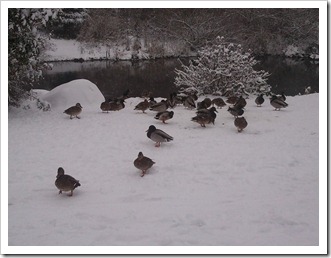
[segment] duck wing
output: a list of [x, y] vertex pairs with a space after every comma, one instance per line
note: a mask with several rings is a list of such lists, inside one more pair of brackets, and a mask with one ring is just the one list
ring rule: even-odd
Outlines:
[[[154, 139], [157, 139], [161, 141], [169, 141], [173, 140], [173, 137], [163, 131], [159, 129], [157, 129], [152, 133], [151, 137]], [[157, 142], [159, 142], [158, 140]]]

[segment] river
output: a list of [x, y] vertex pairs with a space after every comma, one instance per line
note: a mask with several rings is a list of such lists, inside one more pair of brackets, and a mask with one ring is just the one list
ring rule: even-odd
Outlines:
[[[140, 95], [145, 90], [153, 92], [154, 97], [167, 97], [169, 93], [177, 90], [174, 84], [175, 72], [175, 68], [180, 68], [180, 61], [176, 58], [164, 59], [140, 61], [132, 63], [131, 61], [98, 61], [76, 62], [54, 62], [52, 70], [45, 71], [44, 77], [35, 88], [50, 90], [61, 84], [77, 79], [86, 79], [96, 84], [106, 98], [119, 96], [127, 89], [131, 89], [131, 96], [135, 97]], [[319, 91], [319, 65], [309, 60], [303, 60], [281, 57], [268, 56], [259, 58], [259, 63], [255, 68], [257, 71], [263, 69], [271, 74], [267, 82], [272, 86], [273, 93], [279, 93], [283, 91], [289, 96], [293, 96], [304, 93], [304, 89], [309, 85], [314, 93]], [[180, 59], [183, 63], [188, 64], [188, 59]]]

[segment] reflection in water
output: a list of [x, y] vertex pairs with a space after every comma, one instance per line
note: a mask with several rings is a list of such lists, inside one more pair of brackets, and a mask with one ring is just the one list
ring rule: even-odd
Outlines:
[[[126, 89], [130, 89], [133, 97], [140, 96], [143, 90], [152, 91], [155, 97], [167, 97], [169, 93], [176, 90], [174, 83], [175, 72], [175, 68], [180, 68], [180, 64], [179, 59], [164, 59], [144, 61], [133, 63], [129, 61], [121, 61], [117, 62], [107, 61], [98, 61], [78, 63], [76, 62], [59, 62], [53, 63], [53, 69], [45, 72], [44, 79], [34, 88], [38, 88], [50, 90], [61, 84], [77, 79], [86, 79], [96, 84], [106, 98], [120, 96]], [[271, 73], [268, 81], [274, 93], [279, 93], [283, 90], [286, 95], [293, 96], [304, 92], [305, 87], [311, 86], [313, 92], [318, 92], [318, 64], [309, 63], [309, 61], [295, 60], [287, 58], [269, 56], [260, 59], [260, 63], [256, 66], [256, 70], [262, 69]], [[188, 59], [180, 59], [184, 64], [188, 64]]]
[[271, 75], [268, 80], [268, 82], [272, 87], [272, 91], [275, 93], [280, 93], [284, 91], [286, 95], [293, 96], [300, 94], [304, 94], [304, 90], [307, 86], [311, 86], [312, 89], [311, 92], [319, 92], [319, 65], [308, 60], [298, 60], [290, 58], [280, 57], [267, 56], [259, 60], [261, 62], [256, 66], [256, 70], [263, 69], [269, 72]]

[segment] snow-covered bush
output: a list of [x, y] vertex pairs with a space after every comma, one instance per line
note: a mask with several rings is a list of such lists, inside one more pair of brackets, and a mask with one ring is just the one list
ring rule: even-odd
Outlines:
[[45, 39], [39, 32], [39, 28], [45, 26], [48, 21], [53, 18], [56, 18], [57, 13], [57, 9], [26, 9], [12, 8], [8, 10], [9, 14], [8, 33], [8, 44], [9, 50], [8, 54], [9, 70], [9, 105], [18, 106], [21, 99], [28, 96], [33, 83], [40, 78], [42, 74], [43, 64], [39, 59], [40, 55], [45, 43]]
[[266, 93], [270, 91], [270, 86], [267, 82], [268, 77], [270, 74], [263, 70], [258, 71], [254, 70], [254, 65], [256, 65], [258, 61], [252, 56], [250, 52], [244, 52], [241, 45], [232, 43], [227, 43], [223, 37], [218, 37], [212, 42], [210, 42], [204, 47], [199, 50], [197, 59], [191, 60], [188, 66], [182, 64], [182, 69], [176, 69], [175, 85], [180, 88], [194, 88], [199, 94], [210, 94], [219, 93], [223, 95], [227, 92], [229, 94], [258, 93]]
[[293, 45], [289, 45], [284, 51], [285, 56], [288, 57], [302, 57], [304, 56], [304, 52], [300, 47]]

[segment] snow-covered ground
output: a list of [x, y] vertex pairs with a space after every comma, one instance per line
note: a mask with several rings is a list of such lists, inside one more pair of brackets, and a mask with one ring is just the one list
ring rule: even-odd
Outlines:
[[[132, 55], [132, 51], [126, 51], [125, 46], [120, 47], [101, 45], [101, 44], [94, 46], [81, 43], [76, 40], [54, 39], [50, 39], [48, 43], [49, 47], [44, 54], [44, 60], [49, 61], [61, 61], [79, 59], [87, 60], [94, 59], [114, 59], [117, 57], [120, 59], [131, 59]], [[145, 56], [140, 56], [141, 58]]]
[[[148, 111], [144, 114], [133, 109], [143, 99], [135, 98], [127, 99], [123, 110], [103, 114], [99, 107], [104, 98], [93, 83], [85, 80], [71, 82], [50, 92], [41, 91], [37, 93], [53, 105], [50, 112], [39, 111], [32, 102], [28, 110], [11, 108], [8, 121], [9, 147], [8, 153], [9, 205], [8, 246], [198, 246], [218, 246], [217, 253], [222, 253], [227, 246], [319, 246], [319, 93], [287, 98], [288, 108], [275, 112], [267, 99], [262, 107], [256, 107], [253, 97], [249, 98], [244, 116], [248, 122], [248, 126], [242, 133], [238, 133], [234, 125], [234, 118], [227, 112], [227, 108], [219, 109], [215, 123], [204, 128], [191, 121], [196, 112], [178, 105], [174, 110], [174, 117], [166, 124], [154, 119], [155, 112]], [[72, 198], [65, 194], [59, 195], [54, 184], [57, 170], [61, 165], [68, 174], [80, 180], [81, 186], [76, 189]], [[161, 144], [161, 148], [156, 148], [145, 132], [152, 123], [175, 138], [172, 142]], [[157, 162], [145, 177], [140, 177], [140, 173], [132, 164], [140, 151]], [[80, 119], [71, 119], [62, 111], [78, 102], [84, 107]]]
[[162, 51], [155, 50], [155, 43], [147, 42], [140, 40], [141, 49], [138, 52], [134, 50], [134, 38], [130, 37], [127, 41], [129, 45], [128, 46], [115, 44], [96, 44], [80, 42], [76, 40], [54, 39], [51, 38], [47, 43], [48, 45], [47, 49], [43, 54], [43, 60], [48, 61], [65, 61], [79, 59], [88, 61], [89, 60], [102, 60], [109, 59], [113, 60], [117, 59], [122, 60], [131, 60], [132, 58], [145, 59], [160, 57], [169, 57], [178, 56], [178, 53], [186, 53], [187, 57], [196, 53], [191, 52], [184, 47], [183, 43], [177, 42], [178, 41], [173, 42], [169, 40], [163, 43], [158, 47], [162, 48]]

